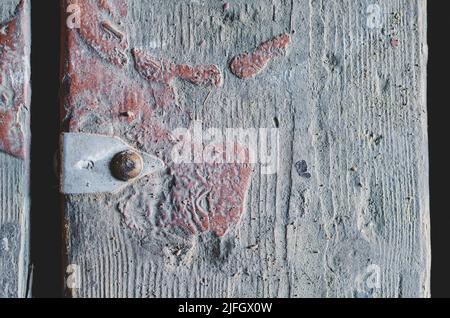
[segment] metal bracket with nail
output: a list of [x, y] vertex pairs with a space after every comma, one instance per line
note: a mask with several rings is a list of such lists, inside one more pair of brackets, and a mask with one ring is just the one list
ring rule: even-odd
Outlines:
[[61, 143], [62, 155], [61, 180], [60, 191], [64, 194], [80, 194], [113, 193], [119, 191], [133, 182], [139, 179], [164, 169], [165, 165], [160, 159], [149, 154], [138, 151], [119, 138], [101, 135], [80, 133], [64, 133], [61, 138]]

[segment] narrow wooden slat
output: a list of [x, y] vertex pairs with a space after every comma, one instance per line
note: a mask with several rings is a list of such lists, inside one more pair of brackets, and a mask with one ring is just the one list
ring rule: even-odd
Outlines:
[[8, 0], [0, 2], [0, 298], [30, 297], [29, 281], [30, 277], [29, 262], [29, 210], [30, 203], [29, 190], [29, 142], [30, 136], [29, 129], [30, 87], [30, 14], [29, 1]]

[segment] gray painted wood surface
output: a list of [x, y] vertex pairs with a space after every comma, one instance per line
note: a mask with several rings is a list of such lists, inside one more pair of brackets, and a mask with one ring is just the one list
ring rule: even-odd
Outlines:
[[[187, 82], [175, 81], [181, 109], [192, 111], [192, 118], [201, 119], [206, 127], [279, 127], [280, 138], [278, 174], [264, 175], [258, 165], [252, 175], [242, 219], [222, 237], [206, 233], [185, 238], [163, 235], [155, 222], [146, 217], [148, 204], [157, 209], [157, 198], [168, 194], [162, 183], [164, 175], [140, 180], [117, 194], [67, 196], [64, 210], [66, 231], [68, 295], [75, 297], [428, 297], [430, 293], [430, 256], [426, 84], [427, 45], [426, 40], [426, 0], [335, 1], [327, 0], [287, 0], [229, 1], [230, 7], [223, 9], [223, 1], [176, 1], [129, 1], [128, 16], [120, 19], [120, 29], [129, 39], [129, 49], [138, 48], [179, 63], [217, 65], [223, 73], [224, 83], [222, 88], [197, 87]], [[292, 42], [286, 55], [273, 60], [266, 69], [254, 78], [242, 81], [230, 72], [229, 63], [234, 56], [254, 49], [263, 42], [285, 33], [291, 34]], [[104, 95], [99, 95], [97, 103], [106, 105], [106, 111], [88, 110], [98, 116], [70, 130], [119, 136], [137, 148], [151, 152], [151, 145], [146, 144], [147, 132], [138, 131], [140, 126], [122, 126], [107, 114], [108, 107], [114, 107]], [[129, 62], [122, 70], [104, 59], [87, 42], [71, 47], [66, 43], [66, 67], [74, 62], [75, 48], [107, 69], [131, 77], [143, 91], [148, 90], [145, 80], [135, 71], [131, 54], [127, 51]], [[62, 106], [67, 109], [70, 87], [66, 68], [63, 79], [67, 94]], [[308, 175], [296, 169], [302, 161], [306, 162]], [[77, 120], [80, 113], [74, 112], [64, 121]], [[71, 75], [77, 74], [82, 78], [88, 76], [75, 68]], [[94, 89], [85, 91], [85, 95], [96, 94]]]
[[[23, 17], [19, 17], [15, 12], [20, 0], [5, 0], [0, 2], [0, 25], [7, 25], [11, 20], [18, 18], [18, 29], [23, 29], [14, 34], [19, 34], [24, 37], [13, 43], [18, 47], [10, 51], [0, 44], [0, 54], [4, 64], [0, 68], [2, 80], [0, 84], [0, 92], [3, 98], [0, 104], [0, 111], [7, 113], [14, 112], [14, 126], [20, 125], [23, 136], [22, 142], [15, 140], [19, 148], [24, 147], [26, 153], [23, 159], [0, 150], [0, 298], [29, 297], [29, 281], [30, 277], [29, 264], [29, 208], [30, 204], [29, 191], [29, 164], [28, 149], [29, 132], [30, 80], [29, 65], [30, 61], [29, 50], [30, 43], [29, 20], [30, 13], [27, 0], [21, 13]], [[20, 104], [22, 110], [16, 113], [12, 108]], [[12, 58], [6, 57], [3, 53], [16, 55]], [[9, 34], [8, 29], [2, 29], [3, 35]], [[6, 124], [6, 121], [0, 123], [1, 131]], [[5, 130], [10, 132], [10, 127]], [[15, 63], [19, 60], [19, 64]]]

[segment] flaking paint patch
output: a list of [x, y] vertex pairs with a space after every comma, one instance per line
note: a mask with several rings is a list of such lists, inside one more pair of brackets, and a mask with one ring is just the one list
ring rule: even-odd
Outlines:
[[172, 82], [177, 78], [188, 81], [194, 85], [203, 86], [210, 86], [221, 87], [223, 83], [222, 73], [216, 65], [206, 65], [192, 66], [185, 64], [178, 65], [166, 59], [159, 59], [139, 49], [134, 48], [132, 51], [135, 63], [135, 67], [139, 74], [148, 81], [153, 84], [154, 95], [158, 106], [163, 107], [177, 101], [178, 95], [177, 90]]
[[[172, 192], [160, 203], [160, 224], [164, 226], [170, 225], [180, 228], [187, 234], [199, 234], [210, 231], [219, 236], [225, 235], [231, 227], [238, 224], [245, 208], [246, 197], [253, 169], [250, 164], [243, 164], [231, 163], [227, 164], [219, 163], [206, 163], [202, 164], [173, 164], [169, 172], [173, 177]], [[218, 156], [225, 158], [225, 151], [221, 144], [215, 147]], [[236, 156], [247, 149], [234, 148]]]
[[216, 65], [208, 65], [192, 66], [185, 64], [178, 65], [166, 59], [159, 59], [139, 49], [133, 49], [132, 51], [134, 58], [137, 71], [146, 79], [153, 82], [158, 82], [166, 84], [171, 84], [175, 78], [179, 78], [200, 86], [212, 86], [221, 87], [223, 83], [222, 75], [219, 69]]
[[292, 42], [291, 36], [288, 34], [283, 34], [261, 44], [256, 50], [250, 53], [244, 53], [233, 58], [230, 65], [232, 73], [241, 79], [248, 79], [254, 77], [263, 71], [273, 59], [277, 58], [286, 54], [288, 48]]
[[29, 85], [27, 77], [29, 73], [28, 67], [24, 60], [27, 54], [27, 26], [30, 21], [25, 13], [24, 15], [26, 0], [22, 0], [17, 7], [13, 18], [9, 21], [0, 25], [0, 129], [0, 150], [19, 158], [24, 159], [26, 155], [24, 129], [23, 124], [28, 121], [23, 118], [28, 118], [29, 92]]

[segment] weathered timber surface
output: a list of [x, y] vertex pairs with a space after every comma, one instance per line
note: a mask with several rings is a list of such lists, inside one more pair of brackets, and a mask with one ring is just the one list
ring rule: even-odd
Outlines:
[[[426, 91], [426, 2], [421, 0], [380, 0], [375, 7], [371, 1], [282, 0], [234, 1], [179, 1], [65, 0], [65, 6], [78, 4], [81, 10], [80, 29], [65, 28], [62, 107], [64, 131], [94, 133], [121, 137], [135, 148], [157, 156], [167, 164], [166, 170], [133, 183], [120, 193], [66, 196], [64, 208], [66, 235], [67, 295], [73, 297], [429, 297], [430, 257]], [[279, 128], [278, 169], [276, 174], [269, 174], [258, 164], [177, 164], [171, 159], [170, 152], [176, 142], [174, 129], [191, 125], [200, 120], [205, 128]], [[195, 137], [188, 146], [199, 145]]]
[[0, 298], [30, 297], [28, 288], [29, 276], [29, 139], [30, 76], [30, 14], [29, 1], [8, 0], [0, 2]]

